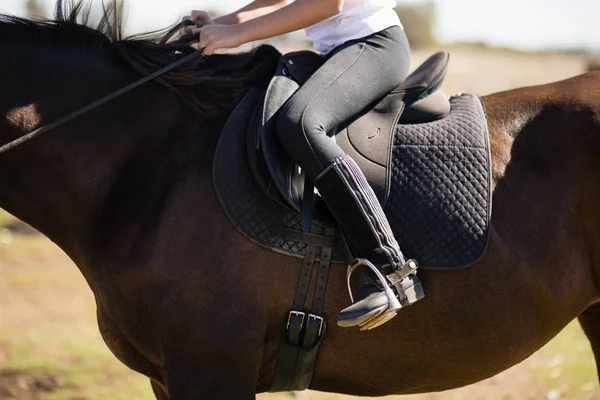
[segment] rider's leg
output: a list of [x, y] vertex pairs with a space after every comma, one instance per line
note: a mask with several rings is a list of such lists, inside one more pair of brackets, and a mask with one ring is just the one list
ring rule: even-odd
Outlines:
[[283, 145], [289, 153], [302, 167], [309, 176], [314, 180], [339, 157], [345, 155], [332, 138], [337, 132], [338, 126], [345, 124], [361, 112], [372, 106], [405, 80], [408, 74], [410, 59], [410, 50], [406, 36], [402, 28], [396, 26], [362, 39], [352, 41], [340, 46], [331, 53], [325, 63], [291, 98], [282, 109], [278, 123], [277, 131]]
[[[381, 207], [362, 172], [350, 157], [346, 156], [331, 137], [336, 133], [338, 126], [345, 124], [362, 111], [375, 103], [403, 81], [408, 73], [410, 53], [405, 34], [400, 27], [393, 27], [363, 39], [347, 43], [339, 48], [317, 72], [286, 104], [279, 119], [278, 132], [286, 149], [313, 180], [321, 195], [332, 210], [355, 253], [378, 264], [390, 264], [393, 270], [399, 268], [404, 260]], [[346, 326], [357, 325], [383, 309], [384, 305], [379, 291], [361, 292], [355, 304], [340, 314], [340, 324]]]

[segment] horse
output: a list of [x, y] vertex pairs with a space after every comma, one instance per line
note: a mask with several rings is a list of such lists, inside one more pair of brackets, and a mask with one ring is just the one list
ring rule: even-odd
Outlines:
[[[273, 71], [273, 51], [262, 46], [248, 53], [212, 56], [201, 63], [193, 61], [0, 155], [0, 206], [40, 231], [58, 245], [77, 265], [95, 296], [99, 329], [107, 346], [122, 363], [148, 377], [159, 400], [216, 399], [251, 399], [270, 388], [282, 336], [281, 320], [292, 300], [301, 261], [257, 247], [237, 232], [222, 210], [213, 187], [211, 165], [217, 139], [228, 115], [249, 87], [263, 84]], [[330, 326], [321, 347], [311, 389], [365, 396], [434, 392], [458, 387], [485, 379], [520, 362], [544, 345], [574, 318], [578, 318], [592, 346], [597, 364], [600, 359], [600, 121], [600, 73], [593, 72], [555, 83], [484, 96], [491, 141], [494, 204], [490, 244], [483, 258], [469, 269], [419, 272], [428, 296], [380, 328], [366, 332]], [[86, 26], [82, 3], [67, 11], [59, 1], [56, 21], [36, 22], [9, 16], [0, 16], [0, 139], [3, 144], [27, 134], [194, 51], [186, 46], [164, 43], [160, 34], [123, 38], [117, 8], [109, 5], [97, 29]], [[344, 265], [332, 266], [324, 315], [329, 320], [348, 303]]]

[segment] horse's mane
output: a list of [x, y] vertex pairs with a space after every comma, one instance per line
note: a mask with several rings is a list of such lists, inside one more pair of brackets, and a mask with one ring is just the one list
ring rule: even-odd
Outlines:
[[[103, 49], [114, 50], [123, 61], [142, 75], [151, 73], [194, 51], [194, 48], [187, 44], [167, 41], [176, 34], [180, 24], [156, 31], [126, 37], [123, 32], [123, 2], [115, 0], [103, 5], [103, 12], [98, 22], [93, 27], [90, 21], [90, 4], [84, 0], [57, 0], [54, 19], [36, 21], [13, 16], [0, 14], [0, 39], [18, 42], [35, 42], [47, 45], [64, 46], [80, 50]], [[214, 55], [201, 64], [199, 58], [156, 79], [157, 82], [174, 90], [188, 106], [201, 115], [210, 116], [218, 116], [230, 111], [238, 102], [243, 94], [253, 85], [265, 85], [272, 73], [280, 53], [270, 46], [261, 46], [251, 51], [243, 53]]]

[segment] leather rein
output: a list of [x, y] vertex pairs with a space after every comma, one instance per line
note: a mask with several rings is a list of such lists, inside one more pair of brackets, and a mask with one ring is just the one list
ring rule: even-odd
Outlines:
[[38, 128], [31, 132], [0, 147], [0, 154], [4, 153], [40, 135], [64, 124], [117, 98], [150, 81], [188, 62], [197, 57], [202, 57], [198, 64], [203, 63], [207, 58], [200, 50], [186, 55], [174, 62], [132, 83], [82, 107], [75, 111], [48, 124]]

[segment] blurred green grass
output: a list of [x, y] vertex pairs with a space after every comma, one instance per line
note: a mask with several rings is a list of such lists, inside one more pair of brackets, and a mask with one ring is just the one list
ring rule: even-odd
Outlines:
[[528, 371], [532, 379], [539, 383], [547, 384], [556, 392], [569, 396], [562, 398], [577, 399], [589, 399], [593, 394], [598, 398], [599, 390], [596, 369], [594, 363], [594, 357], [588, 341], [578, 323], [574, 322], [568, 326], [546, 346], [528, 360]]
[[[11, 243], [0, 243], [0, 370], [20, 370], [32, 375], [49, 373], [57, 377], [61, 383], [56, 391], [42, 394], [44, 400], [71, 400], [76, 399], [99, 400], [112, 399], [143, 400], [154, 399], [147, 379], [127, 368], [117, 361], [104, 344], [97, 329], [94, 300], [91, 292], [78, 270], [59, 249], [42, 236], [23, 236], [15, 235]], [[409, 400], [442, 399], [566, 399], [584, 400], [600, 399], [593, 356], [588, 343], [577, 323], [573, 322], [545, 347], [524, 362], [489, 380], [464, 388], [442, 393], [417, 396], [393, 396], [389, 398]], [[309, 400], [349, 400], [354, 397], [315, 392], [308, 392]], [[259, 400], [288, 400], [293, 398], [288, 394], [266, 394], [258, 396]], [[8, 221], [12, 218], [0, 212], [0, 221]]]
[[80, 273], [62, 252], [42, 236], [15, 237], [11, 244], [0, 244], [0, 370], [11, 370], [22, 371], [33, 376], [43, 373], [50, 373], [61, 382], [57, 390], [43, 395], [43, 399], [76, 399], [103, 400], [107, 399], [140, 400], [152, 398], [147, 379], [131, 371], [116, 360], [105, 345], [100, 336], [95, 318], [95, 307], [92, 294]]

